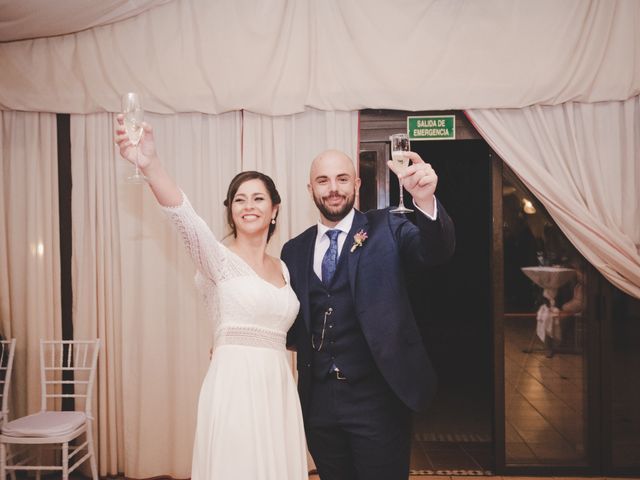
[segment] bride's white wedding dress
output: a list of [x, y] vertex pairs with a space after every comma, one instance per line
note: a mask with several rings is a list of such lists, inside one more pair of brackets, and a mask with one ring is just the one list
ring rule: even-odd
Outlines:
[[211, 362], [200, 392], [192, 468], [192, 480], [299, 480], [308, 478], [305, 437], [299, 400], [285, 345], [287, 332], [298, 312], [299, 303], [289, 283], [287, 267], [281, 262], [286, 285], [280, 288], [264, 280], [245, 262], [216, 239], [206, 224], [195, 212], [184, 194], [181, 206], [164, 208], [180, 233], [198, 269], [196, 283], [203, 294], [214, 329], [214, 348]]

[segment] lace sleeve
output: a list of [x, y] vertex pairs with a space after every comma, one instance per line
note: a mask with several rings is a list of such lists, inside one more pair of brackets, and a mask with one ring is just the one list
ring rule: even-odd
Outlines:
[[202, 275], [216, 283], [224, 277], [224, 271], [227, 260], [224, 247], [219, 243], [206, 223], [194, 210], [185, 194], [182, 192], [182, 202], [179, 206], [167, 207], [161, 207], [165, 212], [182, 237], [185, 245], [197, 268]]

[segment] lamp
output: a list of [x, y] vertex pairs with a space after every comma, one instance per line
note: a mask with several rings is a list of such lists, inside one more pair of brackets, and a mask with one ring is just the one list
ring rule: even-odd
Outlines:
[[523, 207], [523, 211], [527, 214], [535, 214], [536, 210], [534, 206], [531, 201], [525, 198], [522, 199]]

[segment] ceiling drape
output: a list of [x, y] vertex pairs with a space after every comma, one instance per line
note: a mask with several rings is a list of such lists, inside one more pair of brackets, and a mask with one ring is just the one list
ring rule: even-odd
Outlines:
[[509, 108], [577, 102], [624, 100], [640, 93], [640, 2], [633, 0], [537, 0], [405, 0], [401, 2], [385, 0], [262, 0], [180, 0], [158, 5], [130, 18], [65, 36], [0, 43], [0, 109], [79, 113], [120, 110], [120, 94], [131, 89], [142, 93], [147, 110], [158, 113], [192, 112], [217, 113], [241, 109], [268, 115], [295, 114], [311, 107], [327, 111], [384, 108], [411, 110]]

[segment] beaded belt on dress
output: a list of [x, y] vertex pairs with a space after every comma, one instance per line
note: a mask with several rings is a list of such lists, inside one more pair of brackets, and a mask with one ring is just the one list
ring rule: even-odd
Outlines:
[[286, 333], [270, 329], [253, 326], [230, 325], [226, 325], [217, 330], [215, 337], [215, 346], [228, 345], [240, 345], [270, 348], [280, 350], [285, 350], [286, 346]]

